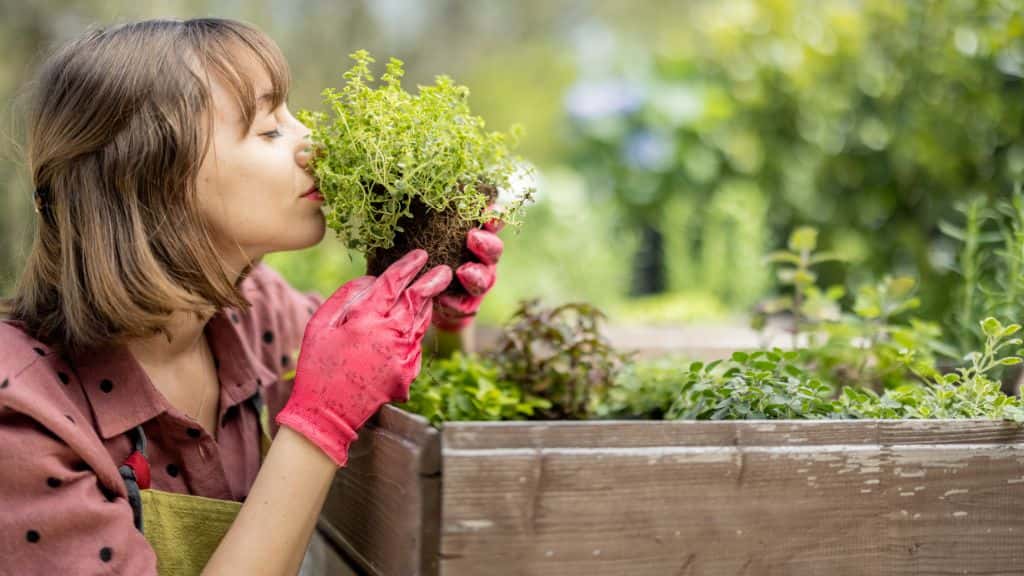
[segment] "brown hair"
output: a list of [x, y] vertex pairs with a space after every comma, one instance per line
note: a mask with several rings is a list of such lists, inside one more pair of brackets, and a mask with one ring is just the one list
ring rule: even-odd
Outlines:
[[26, 163], [37, 191], [37, 224], [33, 244], [12, 298], [0, 302], [0, 312], [21, 323], [32, 336], [64, 351], [74, 351], [132, 338], [164, 333], [169, 314], [180, 309], [208, 317], [221, 307], [247, 308], [247, 302], [224, 270], [199, 211], [196, 190], [197, 173], [211, 140], [214, 114], [209, 82], [211, 71], [231, 89], [243, 113], [244, 126], [250, 126], [258, 110], [254, 84], [237, 60], [240, 49], [250, 51], [272, 79], [274, 109], [286, 99], [291, 78], [283, 55], [273, 41], [249, 24], [223, 19], [159, 19], [93, 29], [55, 51], [44, 61], [31, 92]]

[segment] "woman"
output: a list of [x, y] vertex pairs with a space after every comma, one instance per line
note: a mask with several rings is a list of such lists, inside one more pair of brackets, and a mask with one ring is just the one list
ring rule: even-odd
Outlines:
[[[3, 303], [0, 331], [0, 574], [134, 574], [291, 574], [297, 571], [331, 482], [359, 428], [384, 402], [404, 400], [420, 366], [420, 341], [431, 322], [448, 331], [464, 327], [493, 283], [502, 246], [494, 227], [471, 231], [466, 243], [482, 262], [463, 265], [456, 274], [471, 296], [438, 296], [452, 279], [452, 270], [440, 265], [414, 280], [428, 259], [425, 251], [412, 251], [378, 278], [365, 276], [345, 284], [326, 300], [298, 292], [259, 261], [264, 254], [313, 246], [326, 232], [320, 197], [308, 172], [309, 132], [288, 110], [289, 70], [277, 46], [261, 32], [233, 20], [148, 21], [91, 31], [52, 54], [39, 73], [29, 124], [27, 164], [36, 185], [37, 233], [13, 297]], [[281, 379], [301, 343], [294, 382]]]

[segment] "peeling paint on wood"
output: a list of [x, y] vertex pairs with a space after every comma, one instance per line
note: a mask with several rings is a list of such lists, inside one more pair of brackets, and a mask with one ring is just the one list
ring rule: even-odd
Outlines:
[[1001, 422], [960, 421], [583, 422], [457, 423], [431, 435], [424, 421], [389, 406], [360, 440], [369, 451], [341, 472], [324, 517], [337, 541], [372, 574], [503, 575], [736, 574], [783, 575], [1015, 573], [1024, 562], [1024, 548], [1016, 538], [1024, 529], [1024, 434], [1018, 426]]

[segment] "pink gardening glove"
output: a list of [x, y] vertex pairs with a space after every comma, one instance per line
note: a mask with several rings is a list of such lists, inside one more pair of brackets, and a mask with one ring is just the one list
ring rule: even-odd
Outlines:
[[432, 301], [451, 282], [452, 272], [448, 266], [437, 266], [409, 285], [428, 260], [425, 250], [414, 250], [392, 265], [378, 277], [366, 276], [348, 282], [323, 303], [310, 320], [305, 330], [291, 395], [286, 405], [276, 417], [277, 422], [298, 432], [318, 446], [340, 467], [347, 463], [349, 446], [357, 436], [356, 431], [384, 404], [390, 401], [403, 402], [408, 401], [409, 387], [420, 370], [422, 339], [432, 320]]
[[493, 286], [496, 280], [497, 262], [503, 251], [503, 243], [497, 234], [504, 225], [499, 221], [493, 220], [486, 223], [483, 229], [471, 229], [467, 236], [467, 248], [481, 261], [463, 264], [456, 270], [456, 276], [468, 293], [463, 295], [442, 295], [434, 301], [434, 323], [439, 329], [447, 331], [458, 331], [471, 323], [485, 295]]

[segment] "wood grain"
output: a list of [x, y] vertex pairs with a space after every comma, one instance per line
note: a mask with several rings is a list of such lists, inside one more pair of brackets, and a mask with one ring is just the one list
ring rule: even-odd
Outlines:
[[986, 421], [905, 422], [798, 422], [637, 422], [454, 424], [443, 429], [443, 461], [441, 574], [631, 575], [698, 574], [804, 575], [819, 574], [1019, 574], [1024, 548], [1014, 541], [1024, 533], [1024, 437], [1017, 425]]
[[386, 405], [379, 414], [360, 431], [359, 438], [350, 448], [348, 464], [336, 475], [321, 516], [320, 529], [330, 541], [344, 550], [361, 569], [373, 574], [436, 574], [439, 543], [440, 444], [438, 431], [424, 419]]
[[337, 542], [371, 575], [440, 574], [444, 576], [521, 574], [540, 575], [799, 575], [1020, 574], [1024, 553], [1024, 431], [1015, 424], [987, 421], [519, 422], [448, 424], [440, 434], [423, 420], [389, 407], [371, 424], [354, 450], [351, 467], [341, 472], [325, 516]]

